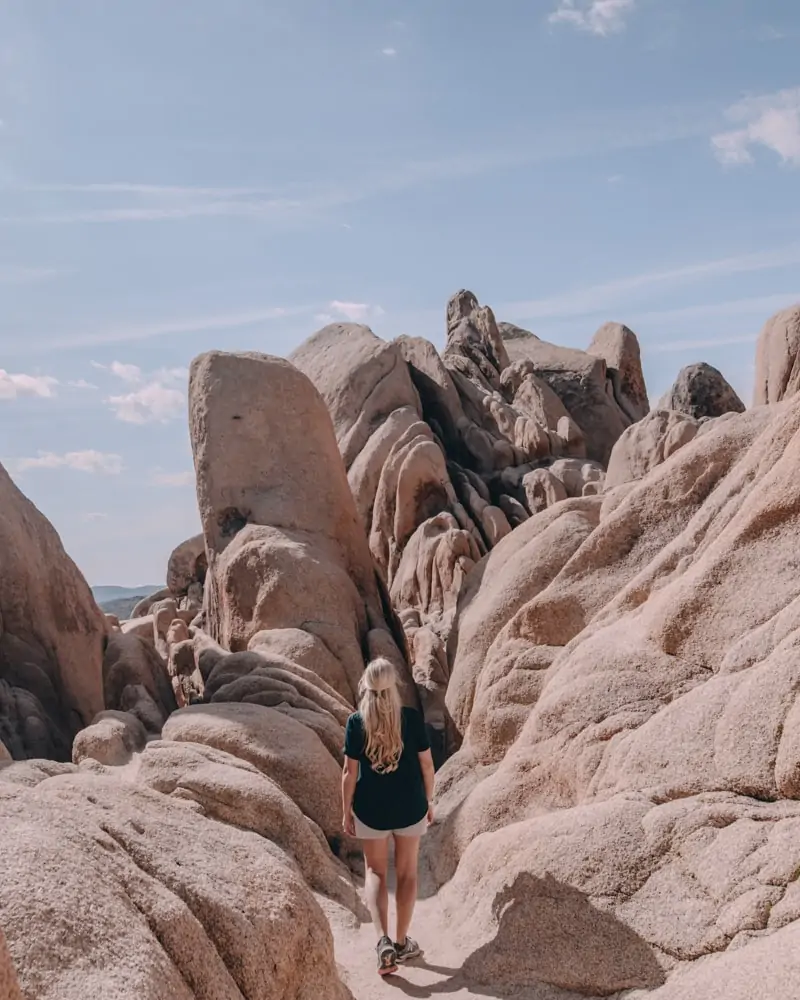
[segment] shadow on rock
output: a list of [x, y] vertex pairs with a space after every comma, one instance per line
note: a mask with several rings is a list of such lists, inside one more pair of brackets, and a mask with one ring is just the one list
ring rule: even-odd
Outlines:
[[664, 984], [665, 976], [650, 945], [610, 913], [600, 910], [583, 893], [548, 876], [542, 879], [522, 872], [512, 884], [495, 898], [493, 912], [499, 926], [495, 938], [472, 954], [464, 963], [463, 974], [467, 980], [505, 986], [521, 986], [539, 982], [594, 996], [609, 995], [626, 989], [655, 987]]

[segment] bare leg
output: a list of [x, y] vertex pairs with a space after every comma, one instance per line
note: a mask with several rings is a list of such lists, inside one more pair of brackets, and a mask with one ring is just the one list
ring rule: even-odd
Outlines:
[[389, 836], [381, 840], [366, 840], [362, 841], [366, 865], [365, 893], [367, 905], [376, 928], [380, 936], [388, 936], [388, 918], [389, 898], [387, 881], [389, 853]]
[[397, 919], [397, 944], [402, 946], [405, 942], [412, 918], [417, 895], [417, 879], [420, 837], [395, 837], [396, 897]]

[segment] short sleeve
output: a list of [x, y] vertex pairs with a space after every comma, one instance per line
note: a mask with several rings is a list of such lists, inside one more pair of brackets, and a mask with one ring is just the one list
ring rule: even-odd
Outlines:
[[357, 760], [362, 756], [363, 750], [363, 730], [359, 716], [356, 712], [348, 718], [345, 731], [344, 755], [352, 759]]
[[410, 709], [409, 714], [413, 738], [416, 748], [416, 753], [421, 753], [431, 749], [424, 720], [422, 714], [416, 710]]

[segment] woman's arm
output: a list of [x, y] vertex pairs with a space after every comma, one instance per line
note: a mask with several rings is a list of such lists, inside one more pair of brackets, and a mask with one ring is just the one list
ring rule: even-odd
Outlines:
[[429, 824], [433, 822], [434, 816], [433, 806], [435, 775], [434, 766], [432, 758], [431, 750], [428, 749], [418, 754], [425, 790], [426, 797], [428, 802], [428, 820]]
[[343, 830], [347, 835], [355, 836], [355, 825], [352, 808], [358, 776], [358, 761], [345, 756], [342, 779]]

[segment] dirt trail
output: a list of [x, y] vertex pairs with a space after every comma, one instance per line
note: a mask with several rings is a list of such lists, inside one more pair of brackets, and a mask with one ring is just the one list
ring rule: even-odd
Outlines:
[[[451, 938], [436, 895], [418, 901], [412, 927], [412, 934], [424, 949], [424, 957], [400, 968], [398, 975], [382, 979], [378, 976], [375, 949], [377, 935], [371, 923], [360, 925], [354, 915], [328, 900], [319, 899], [328, 917], [334, 934], [336, 959], [342, 981], [348, 986], [355, 1000], [400, 1000], [404, 997], [425, 998], [442, 996], [462, 1000], [484, 1000], [488, 998], [513, 998], [517, 1000], [588, 1000], [544, 984], [515, 991], [504, 991], [498, 988], [468, 982], [461, 971], [465, 954]], [[423, 862], [420, 878], [422, 896], [427, 896], [432, 881], [425, 870]], [[390, 913], [393, 921], [394, 903], [392, 898]]]

